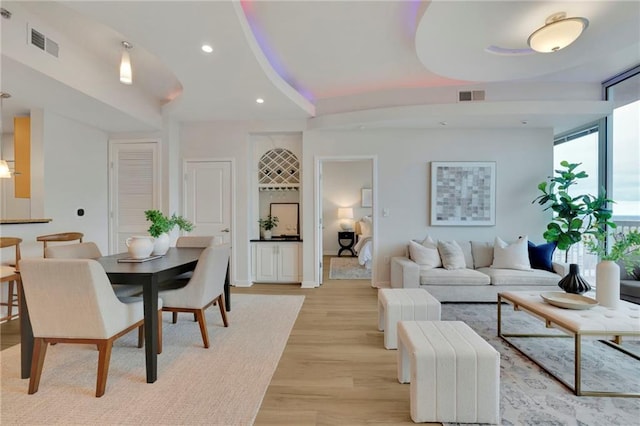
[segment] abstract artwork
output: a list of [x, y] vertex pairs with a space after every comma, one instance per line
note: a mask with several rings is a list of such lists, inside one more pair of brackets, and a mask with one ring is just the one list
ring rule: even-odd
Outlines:
[[495, 226], [495, 184], [496, 162], [431, 162], [431, 226]]

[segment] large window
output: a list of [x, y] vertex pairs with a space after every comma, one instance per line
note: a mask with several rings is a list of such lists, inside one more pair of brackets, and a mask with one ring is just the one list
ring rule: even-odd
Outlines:
[[[612, 205], [613, 219], [622, 233], [632, 229], [640, 229], [640, 65], [603, 83], [603, 98], [614, 103], [613, 114], [599, 122], [556, 136], [554, 150], [554, 168], [558, 168], [560, 161], [564, 160], [574, 163], [582, 163], [580, 169], [589, 173], [589, 178], [582, 181], [573, 190], [573, 194], [586, 193], [597, 195], [600, 188], [605, 188], [608, 197], [616, 202]], [[571, 249], [568, 256], [568, 262], [580, 264], [582, 275], [593, 284], [595, 280], [595, 265], [598, 259], [585, 251], [582, 244], [576, 244]], [[564, 252], [556, 253], [555, 260], [564, 261]]]

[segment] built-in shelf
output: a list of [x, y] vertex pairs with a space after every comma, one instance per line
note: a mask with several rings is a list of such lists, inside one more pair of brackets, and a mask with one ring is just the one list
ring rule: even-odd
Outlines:
[[40, 219], [0, 219], [0, 224], [29, 224], [44, 223], [48, 223], [52, 221], [52, 219], [48, 218], [42, 218]]

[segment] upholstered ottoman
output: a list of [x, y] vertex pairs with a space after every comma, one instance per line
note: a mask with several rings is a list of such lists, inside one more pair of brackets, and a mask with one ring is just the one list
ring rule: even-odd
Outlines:
[[499, 409], [500, 387], [500, 356], [497, 351], [462, 321], [399, 321], [398, 326], [398, 380], [402, 383], [410, 382], [410, 407], [411, 417], [414, 422], [440, 422], [485, 423], [498, 424], [500, 420]]
[[401, 320], [440, 320], [441, 310], [440, 302], [423, 289], [404, 289], [395, 288], [391, 289], [378, 289], [378, 296], [379, 330], [384, 332], [384, 346], [388, 349], [397, 349], [397, 322]]

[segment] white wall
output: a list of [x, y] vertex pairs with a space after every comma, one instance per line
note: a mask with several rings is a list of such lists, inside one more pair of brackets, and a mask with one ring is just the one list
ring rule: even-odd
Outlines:
[[[32, 119], [41, 126], [43, 152], [39, 152], [38, 144], [31, 156], [44, 157], [44, 172], [37, 168], [32, 171], [34, 180], [38, 181], [41, 176], [46, 176], [44, 183], [43, 200], [32, 200], [36, 203], [44, 204], [44, 213], [41, 217], [52, 218], [50, 223], [40, 224], [0, 225], [3, 236], [15, 236], [23, 239], [21, 246], [22, 257], [42, 257], [42, 244], [35, 240], [38, 235], [61, 232], [77, 231], [85, 234], [85, 241], [94, 241], [103, 253], [108, 253], [108, 199], [107, 134], [99, 130], [49, 112], [45, 110], [41, 118], [39, 113], [32, 115]], [[76, 213], [78, 208], [83, 208], [86, 213], [80, 218]]]
[[[428, 233], [439, 239], [493, 240], [496, 235], [508, 240], [527, 233], [532, 240], [540, 242], [549, 216], [531, 202], [537, 195], [537, 184], [552, 173], [553, 139], [552, 129], [444, 129], [405, 130], [397, 129], [361, 131], [306, 131], [303, 138], [304, 170], [303, 214], [307, 219], [303, 228], [305, 239], [303, 254], [303, 280], [307, 283], [314, 281], [315, 247], [313, 224], [315, 194], [309, 190], [313, 185], [315, 158], [320, 156], [343, 155], [376, 155], [378, 159], [377, 199], [375, 206], [378, 219], [376, 238], [376, 280], [381, 285], [389, 280], [389, 257], [402, 254], [409, 239], [422, 238]], [[429, 161], [495, 161], [497, 165], [496, 227], [431, 227], [429, 223]], [[389, 217], [382, 217], [381, 211], [389, 208]]]
[[372, 208], [361, 208], [361, 188], [372, 188], [372, 169], [371, 162], [367, 160], [360, 160], [356, 161], [324, 161], [322, 167], [322, 193], [323, 243], [323, 255], [335, 255], [339, 252], [338, 233], [341, 229], [337, 213], [339, 207], [352, 207], [354, 212], [354, 221], [372, 213]]

